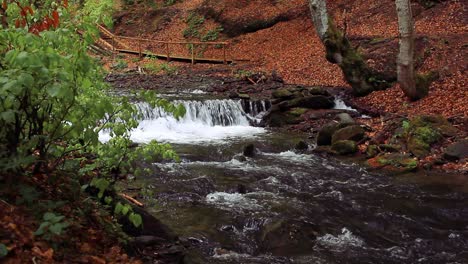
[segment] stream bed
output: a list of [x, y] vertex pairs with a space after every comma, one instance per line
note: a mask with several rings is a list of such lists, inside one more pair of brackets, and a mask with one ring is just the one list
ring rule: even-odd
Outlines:
[[[421, 181], [368, 172], [358, 165], [316, 155], [309, 151], [300, 153], [293, 150], [294, 145], [306, 136], [302, 134], [282, 133], [254, 126], [268, 108], [268, 104], [263, 102], [246, 103], [239, 100], [213, 99], [199, 99], [195, 98], [176, 101], [187, 106], [187, 116], [177, 121], [157, 109], [148, 109], [142, 106], [142, 110], [147, 112], [146, 117], [132, 135], [132, 140], [141, 143], [154, 139], [171, 144], [181, 157], [181, 162], [154, 163], [149, 174], [136, 180], [141, 188], [140, 194], [149, 211], [175, 232], [190, 248], [186, 259], [186, 263], [238, 263], [243, 264], [266, 263], [468, 263], [468, 194], [455, 184], [421, 184]], [[249, 144], [254, 144], [255, 150], [253, 157], [242, 156], [243, 148]], [[423, 177], [446, 177], [443, 175], [431, 175]]]

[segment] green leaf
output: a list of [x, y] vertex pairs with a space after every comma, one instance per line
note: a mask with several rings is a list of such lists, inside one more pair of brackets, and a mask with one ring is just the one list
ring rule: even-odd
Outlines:
[[54, 213], [48, 212], [43, 215], [43, 219], [46, 221], [50, 221], [48, 222], [52, 221], [52, 218], [53, 220], [56, 216]]
[[122, 209], [122, 213], [123, 215], [127, 215], [127, 214], [131, 209], [132, 208], [128, 205], [124, 205]]
[[6, 256], [7, 256], [8, 252], [8, 250], [6, 246], [7, 245], [5, 245], [1, 243], [0, 244], [0, 258], [2, 258]]
[[108, 196], [106, 196], [104, 200], [106, 204], [110, 204], [113, 200], [112, 197]]
[[135, 213], [132, 213], [129, 215], [129, 219], [135, 227], [138, 227], [142, 225], [142, 219], [141, 215]]
[[57, 223], [55, 224], [54, 224], [49, 227], [49, 231], [54, 234], [57, 235], [61, 235], [63, 230], [69, 226], [69, 224], [67, 223]]
[[50, 224], [49, 222], [42, 222], [39, 227], [34, 233], [34, 235], [39, 236], [43, 235], [45, 232], [47, 227], [48, 228]]
[[0, 115], [0, 119], [2, 119], [7, 123], [14, 123], [15, 121], [15, 112], [12, 110], [6, 110], [8, 111], [1, 112]]
[[117, 215], [121, 213], [123, 209], [123, 205], [119, 202], [118, 202], [115, 207], [114, 210], [114, 214]]

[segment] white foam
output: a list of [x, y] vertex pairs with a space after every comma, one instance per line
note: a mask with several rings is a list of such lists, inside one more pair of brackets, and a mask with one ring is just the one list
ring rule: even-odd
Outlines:
[[345, 102], [341, 99], [335, 99], [334, 101], [335, 103], [335, 107], [334, 105], [333, 109], [345, 110], [348, 110], [357, 112], [357, 110], [345, 104]]
[[346, 228], [341, 229], [342, 234], [336, 236], [329, 234], [317, 238], [317, 242], [322, 245], [336, 247], [338, 248], [352, 246], [358, 247], [362, 247], [365, 243], [362, 239], [352, 234], [353, 233]]
[[245, 197], [245, 195], [238, 193], [214, 192], [216, 193], [211, 193], [206, 196], [206, 201], [207, 203], [216, 205], [222, 208], [229, 209], [238, 209], [257, 210], [263, 208], [258, 204], [257, 204], [256, 200]]

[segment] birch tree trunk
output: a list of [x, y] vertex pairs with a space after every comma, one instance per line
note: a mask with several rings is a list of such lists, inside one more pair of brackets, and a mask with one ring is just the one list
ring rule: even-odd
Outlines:
[[398, 19], [399, 37], [399, 52], [397, 60], [397, 75], [398, 81], [405, 95], [412, 100], [420, 99], [423, 95], [419, 93], [416, 86], [414, 68], [414, 27], [411, 8], [410, 0], [395, 0]]
[[329, 23], [327, 11], [326, 1], [324, 0], [309, 0], [309, 7], [311, 12], [312, 20], [318, 35], [322, 42], [325, 40], [325, 37], [328, 30], [328, 23]]

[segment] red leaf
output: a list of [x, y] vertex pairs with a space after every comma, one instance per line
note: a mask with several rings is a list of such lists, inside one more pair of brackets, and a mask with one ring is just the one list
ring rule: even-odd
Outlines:
[[58, 27], [59, 23], [59, 15], [57, 11], [55, 10], [52, 13], [53, 21], [52, 25], [53, 23], [54, 27]]

